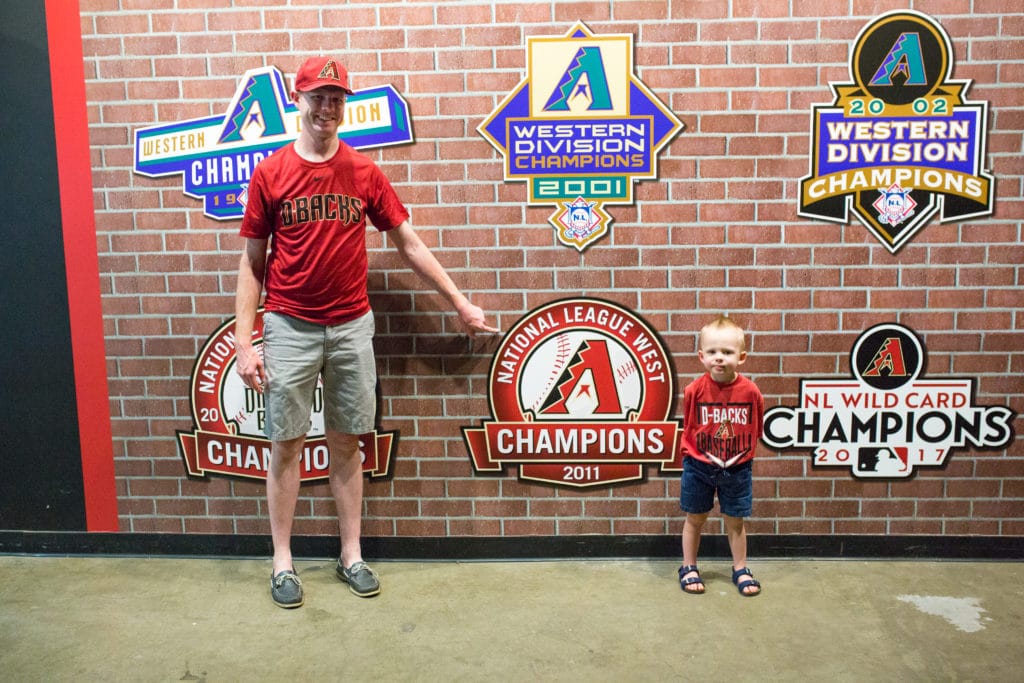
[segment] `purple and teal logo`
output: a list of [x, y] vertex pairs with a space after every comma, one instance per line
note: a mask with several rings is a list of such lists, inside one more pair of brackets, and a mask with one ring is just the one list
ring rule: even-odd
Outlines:
[[[179, 174], [183, 176], [184, 192], [187, 196], [203, 200], [205, 216], [225, 220], [242, 218], [249, 180], [257, 163], [297, 137], [299, 130], [298, 110], [290, 99], [284, 76], [273, 66], [246, 71], [224, 116], [216, 116], [136, 129], [134, 145], [134, 172], [151, 177], [161, 177]], [[346, 99], [344, 123], [339, 127], [339, 138], [358, 150], [412, 142], [414, 138], [407, 104], [392, 86], [386, 85], [357, 91]]]
[[813, 107], [810, 174], [801, 180], [798, 215], [846, 225], [850, 211], [893, 254], [937, 215], [941, 222], [963, 221], [993, 214], [994, 179], [985, 169], [987, 136], [988, 102], [966, 100], [964, 95], [971, 82], [951, 80], [953, 53], [949, 38], [937, 21], [908, 10], [886, 13], [864, 27], [855, 42], [850, 62], [851, 83], [830, 84], [835, 97], [832, 104]]
[[555, 211], [549, 218], [562, 244], [582, 251], [607, 233], [613, 218], [603, 208], [610, 204], [632, 204], [634, 180], [657, 178], [657, 154], [684, 126], [634, 75], [632, 35], [593, 35], [583, 23], [577, 23], [564, 37], [536, 36], [527, 38], [528, 74], [476, 130], [504, 157], [504, 180], [527, 182], [529, 205], [555, 205]]

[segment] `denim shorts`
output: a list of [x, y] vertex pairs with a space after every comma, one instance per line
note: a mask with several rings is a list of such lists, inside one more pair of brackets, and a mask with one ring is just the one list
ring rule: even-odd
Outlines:
[[311, 415], [318, 379], [322, 377], [323, 416], [325, 429], [350, 434], [363, 434], [373, 430], [376, 416], [376, 369], [372, 342], [375, 329], [373, 312], [340, 325], [328, 326], [312, 323], [274, 312], [266, 312], [264, 316], [263, 347], [267, 384], [265, 399], [266, 417], [265, 434], [272, 441], [287, 441], [307, 434], [311, 428]]
[[722, 469], [688, 456], [684, 458], [684, 467], [681, 479], [680, 508], [686, 512], [696, 514], [708, 513], [713, 507], [715, 495], [717, 491], [722, 514], [734, 517], [749, 517], [752, 513], [752, 460], [728, 469]]

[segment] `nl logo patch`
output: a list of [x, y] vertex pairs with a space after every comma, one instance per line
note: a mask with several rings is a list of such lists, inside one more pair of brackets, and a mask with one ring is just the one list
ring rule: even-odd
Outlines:
[[583, 23], [577, 23], [564, 37], [529, 36], [527, 50], [528, 74], [476, 130], [504, 157], [504, 180], [526, 182], [530, 206], [554, 205], [555, 210], [548, 219], [557, 232], [558, 241], [581, 252], [606, 234], [613, 219], [604, 208], [610, 204], [633, 204], [633, 181], [657, 178], [657, 154], [684, 126], [634, 75], [632, 35], [594, 35]]
[[813, 107], [810, 173], [801, 180], [798, 214], [802, 217], [847, 224], [850, 211], [891, 253], [895, 253], [938, 214], [940, 222], [964, 221], [993, 214], [993, 177], [985, 169], [988, 103], [964, 99], [970, 81], [951, 80], [953, 53], [949, 38], [938, 22], [910, 10], [886, 13], [865, 26], [855, 41], [850, 60], [850, 83], [830, 83], [834, 96], [833, 103]]

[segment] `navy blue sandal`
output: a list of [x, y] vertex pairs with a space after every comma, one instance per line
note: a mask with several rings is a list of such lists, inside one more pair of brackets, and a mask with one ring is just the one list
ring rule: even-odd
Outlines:
[[[732, 581], [737, 587], [740, 594], [745, 597], [753, 597], [759, 595], [761, 591], [761, 584], [754, 579], [749, 569], [745, 567], [738, 570], [734, 569], [732, 576]], [[756, 587], [758, 591], [750, 593], [746, 592], [746, 588]], [[739, 578], [745, 576], [750, 578], [741, 582]]]
[[[697, 565], [686, 565], [680, 567], [678, 571], [681, 589], [688, 594], [699, 595], [705, 593], [706, 589], [702, 580], [700, 577]], [[682, 578], [688, 573], [695, 572], [697, 576], [686, 578]], [[689, 589], [688, 586], [693, 586], [698, 583], [700, 588]]]

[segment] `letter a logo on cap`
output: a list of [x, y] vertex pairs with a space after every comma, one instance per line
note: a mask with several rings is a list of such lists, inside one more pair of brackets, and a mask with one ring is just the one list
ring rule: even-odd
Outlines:
[[341, 80], [337, 67], [334, 61], [329, 59], [321, 70], [317, 77], [317, 80], [322, 79]]

